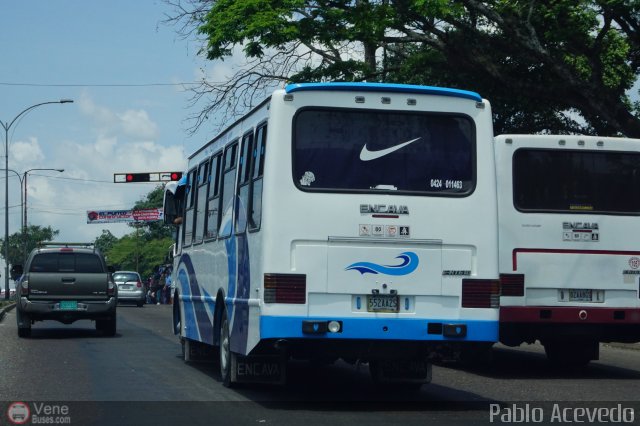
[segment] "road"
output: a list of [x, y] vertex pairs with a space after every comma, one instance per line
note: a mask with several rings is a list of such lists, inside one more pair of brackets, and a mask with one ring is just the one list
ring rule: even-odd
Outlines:
[[187, 364], [182, 361], [180, 344], [170, 331], [171, 305], [150, 305], [145, 307], [119, 306], [118, 334], [111, 338], [101, 336], [87, 320], [68, 325], [52, 322], [41, 322], [34, 325], [31, 339], [18, 339], [14, 312], [10, 311], [0, 325], [0, 358], [3, 367], [0, 379], [0, 425], [7, 421], [5, 414], [10, 402], [23, 401], [42, 410], [42, 400], [55, 407], [66, 406], [73, 424], [157, 424], [338, 425], [491, 424], [490, 410], [494, 408], [494, 424], [529, 405], [544, 410], [545, 420], [550, 420], [554, 403], [580, 407], [600, 406], [628, 408], [633, 411], [635, 424], [640, 422], [640, 351], [629, 347], [602, 346], [600, 360], [580, 371], [562, 371], [550, 367], [540, 346], [532, 345], [516, 349], [498, 346], [494, 350], [494, 361], [488, 366], [472, 369], [452, 363], [433, 367], [433, 382], [414, 392], [373, 387], [366, 365], [358, 367], [339, 362], [334, 365], [319, 367], [300, 362], [290, 364], [287, 386], [246, 385], [228, 390], [217, 380], [214, 365], [205, 363]]

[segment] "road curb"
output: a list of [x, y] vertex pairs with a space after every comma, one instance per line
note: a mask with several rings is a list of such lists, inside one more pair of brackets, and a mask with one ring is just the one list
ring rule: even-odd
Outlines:
[[4, 318], [7, 311], [8, 312], [16, 306], [16, 303], [14, 302], [2, 308], [0, 308], [0, 320], [1, 322]]
[[612, 342], [608, 343], [602, 343], [606, 346], [623, 349], [631, 350], [640, 351], [640, 343], [625, 343]]

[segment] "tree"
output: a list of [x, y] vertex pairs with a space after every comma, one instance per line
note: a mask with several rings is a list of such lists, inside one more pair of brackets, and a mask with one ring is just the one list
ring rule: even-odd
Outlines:
[[118, 242], [118, 238], [113, 235], [109, 230], [104, 230], [103, 228], [101, 236], [97, 237], [94, 243], [96, 248], [100, 250], [102, 253], [106, 253]]
[[119, 270], [130, 270], [139, 272], [143, 278], [151, 275], [155, 267], [166, 263], [166, 257], [173, 242], [172, 238], [153, 239], [147, 240], [137, 237], [135, 233], [131, 233], [119, 239], [110, 249], [105, 252], [108, 264]]
[[[150, 276], [155, 267], [166, 263], [166, 259], [173, 241], [172, 236], [172, 227], [160, 222], [142, 222], [130, 225], [136, 230], [120, 238], [115, 237], [107, 230], [103, 230], [101, 235], [95, 241], [96, 246], [105, 254], [108, 264], [118, 270], [131, 270], [139, 272], [144, 277]], [[134, 210], [163, 207], [164, 186], [160, 185], [151, 191], [142, 199], [136, 202], [132, 209]]]
[[504, 0], [479, 1], [472, 0], [166, 0], [177, 12], [165, 21], [174, 24], [183, 36], [200, 36], [205, 44], [199, 52], [211, 60], [224, 60], [231, 57], [235, 49], [242, 47], [246, 62], [226, 82], [203, 81], [193, 89], [193, 103], [206, 102], [204, 108], [194, 116], [194, 130], [215, 113], [226, 119], [261, 101], [267, 89], [283, 82], [318, 81], [387, 81], [451, 86], [478, 91], [494, 105], [496, 132], [573, 132], [640, 137], [639, 106], [631, 102], [628, 93], [638, 76], [640, 61], [640, 2], [625, 0], [556, 0], [551, 2]]
[[[9, 235], [9, 243], [8, 264], [11, 265], [24, 264], [24, 254], [28, 255], [33, 249], [37, 247], [39, 243], [46, 241], [52, 241], [55, 236], [59, 234], [59, 230], [53, 230], [50, 226], [44, 227], [36, 225], [29, 225], [26, 229], [26, 233], [19, 232]], [[2, 257], [5, 258], [5, 239], [2, 242]]]
[[[172, 227], [161, 222], [144, 222], [136, 224], [132, 224], [131, 226], [144, 230], [143, 237], [148, 240], [171, 237], [172, 233]], [[164, 185], [159, 185], [147, 194], [145, 198], [136, 202], [133, 208], [135, 210], [155, 208], [159, 208], [163, 207]]]

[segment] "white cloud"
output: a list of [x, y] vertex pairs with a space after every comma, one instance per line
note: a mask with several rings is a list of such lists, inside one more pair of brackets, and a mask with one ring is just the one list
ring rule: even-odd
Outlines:
[[20, 163], [33, 164], [44, 159], [44, 155], [39, 145], [37, 138], [32, 137], [27, 141], [15, 141], [10, 144], [10, 163], [14, 165], [14, 160]]
[[148, 140], [156, 139], [158, 135], [157, 130], [157, 125], [149, 119], [147, 112], [143, 110], [128, 110], [123, 113], [117, 115], [120, 121], [120, 125], [125, 134], [130, 137], [135, 139]]
[[[13, 142], [11, 148], [10, 167], [20, 172], [33, 168], [65, 168], [64, 174], [53, 171], [32, 171], [28, 177], [28, 221], [32, 224], [52, 227], [60, 230], [59, 241], [93, 241], [106, 228], [118, 237], [131, 232], [132, 228], [122, 224], [109, 224], [95, 225], [86, 223], [86, 210], [128, 209], [154, 189], [156, 184], [113, 184], [113, 173], [184, 170], [186, 163], [182, 146], [178, 145], [164, 146], [158, 142], [159, 135], [158, 126], [145, 110], [129, 110], [119, 111], [100, 105], [85, 93], [78, 102], [81, 114], [85, 117], [87, 140], [62, 140], [52, 149], [43, 151], [34, 137], [25, 142]], [[11, 234], [20, 227], [20, 196], [17, 180], [12, 178], [9, 182], [10, 190], [10, 208]]]

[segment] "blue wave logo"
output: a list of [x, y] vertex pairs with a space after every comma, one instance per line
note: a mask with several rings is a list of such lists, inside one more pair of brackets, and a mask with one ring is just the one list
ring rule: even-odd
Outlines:
[[398, 265], [381, 265], [369, 262], [357, 262], [348, 266], [345, 270], [357, 270], [363, 275], [367, 273], [397, 276], [407, 275], [413, 272], [417, 269], [419, 262], [418, 256], [412, 252], [404, 252], [395, 258], [397, 259], [401, 259], [401, 263]]

